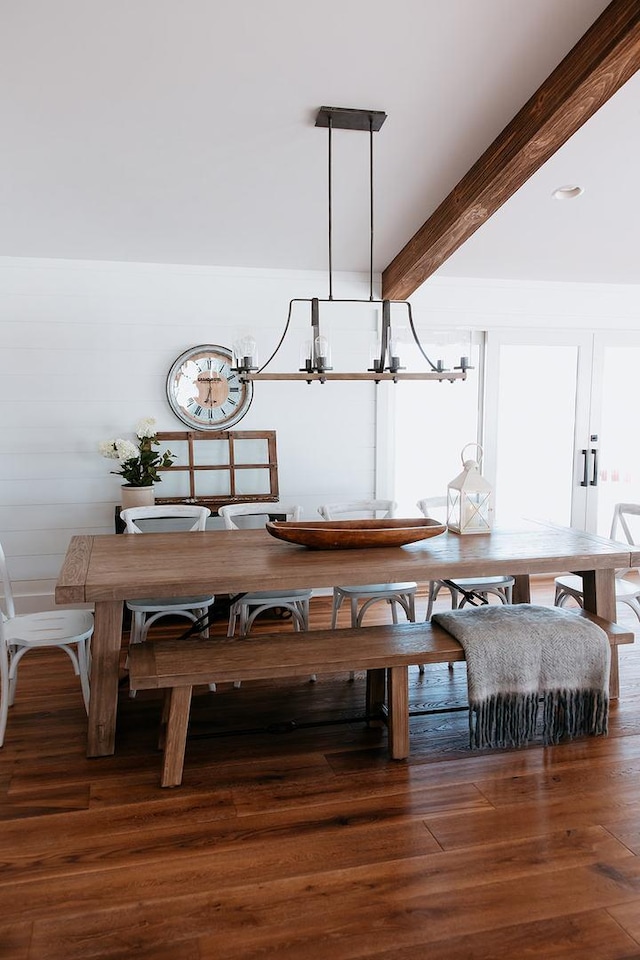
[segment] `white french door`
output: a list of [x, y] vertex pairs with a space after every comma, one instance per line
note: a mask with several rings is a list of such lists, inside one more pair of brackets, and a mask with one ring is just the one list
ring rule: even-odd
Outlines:
[[636, 429], [638, 371], [640, 367], [640, 332], [601, 332], [594, 336], [594, 368], [592, 414], [592, 432], [599, 437], [596, 447], [598, 451], [596, 496], [591, 498], [587, 527], [603, 535], [609, 534], [614, 505], [619, 502], [640, 503], [640, 443]]
[[446, 496], [448, 483], [462, 470], [461, 452], [467, 444], [481, 440], [483, 399], [484, 337], [480, 334], [474, 334], [467, 349], [473, 367], [466, 381], [444, 382], [407, 381], [396, 384], [380, 384], [377, 388], [378, 414], [376, 482], [376, 495], [397, 500], [399, 516], [418, 516], [416, 501], [425, 497]]
[[640, 502], [640, 446], [634, 439], [635, 372], [640, 364], [640, 333], [583, 333], [579, 331], [507, 331], [490, 332], [487, 338], [485, 449], [484, 474], [495, 488], [496, 522], [507, 525], [523, 515], [608, 535], [614, 503], [623, 501]]

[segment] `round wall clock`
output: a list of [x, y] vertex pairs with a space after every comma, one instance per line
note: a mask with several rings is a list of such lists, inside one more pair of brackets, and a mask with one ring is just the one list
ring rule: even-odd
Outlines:
[[195, 430], [224, 430], [236, 423], [247, 413], [253, 397], [253, 384], [241, 382], [236, 372], [232, 370], [232, 352], [227, 348], [219, 345], [205, 344], [192, 347], [179, 356], [172, 365], [167, 378], [167, 395], [170, 406], [179, 419]]

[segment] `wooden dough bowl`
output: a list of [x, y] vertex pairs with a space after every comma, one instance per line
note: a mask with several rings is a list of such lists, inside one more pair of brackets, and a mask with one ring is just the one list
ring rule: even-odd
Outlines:
[[348, 520], [305, 522], [270, 521], [266, 525], [267, 531], [275, 538], [302, 545], [314, 549], [350, 549], [400, 546], [442, 534], [446, 531], [446, 525], [429, 518], [410, 519]]

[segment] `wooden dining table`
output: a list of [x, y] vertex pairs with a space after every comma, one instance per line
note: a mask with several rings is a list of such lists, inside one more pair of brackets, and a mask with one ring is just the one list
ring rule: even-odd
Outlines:
[[[150, 533], [141, 536], [115, 535], [72, 536], [55, 590], [55, 599], [58, 604], [92, 603], [95, 609], [95, 627], [92, 643], [91, 696], [88, 723], [87, 756], [107, 756], [114, 753], [124, 601], [149, 597], [163, 598], [203, 594], [235, 594], [256, 590], [276, 590], [409, 581], [425, 583], [431, 580], [510, 575], [515, 578], [513, 602], [529, 602], [529, 575], [571, 572], [583, 576], [584, 608], [612, 622], [616, 619], [614, 569], [632, 566], [630, 548], [577, 530], [530, 521], [514, 529], [497, 529], [481, 535], [458, 535], [451, 532], [403, 547], [315, 550], [274, 539], [265, 530]], [[611, 693], [616, 697], [618, 689], [617, 649], [612, 648]]]

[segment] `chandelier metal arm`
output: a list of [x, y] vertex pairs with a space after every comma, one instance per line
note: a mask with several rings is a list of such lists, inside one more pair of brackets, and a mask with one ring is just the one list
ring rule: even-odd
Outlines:
[[411, 305], [409, 301], [399, 301], [406, 303], [408, 314], [409, 326], [415, 342], [420, 352], [429, 365], [432, 371], [438, 371], [438, 366], [434, 364], [424, 350], [420, 341], [414, 324]]
[[[256, 373], [261, 374], [268, 365], [269, 365], [280, 349], [285, 339], [290, 325], [294, 303], [298, 301], [292, 299], [289, 304], [287, 319], [279, 341], [275, 349], [264, 364], [259, 369]], [[247, 371], [238, 368], [240, 372], [246, 375]]]
[[[238, 369], [245, 379], [305, 379], [305, 373], [318, 374], [311, 379], [319, 379], [325, 375], [329, 379], [374, 379], [385, 372], [387, 355], [390, 343], [391, 323], [391, 308], [392, 304], [404, 306], [407, 310], [409, 326], [414, 340], [421, 354], [428, 364], [435, 377], [428, 377], [424, 374], [399, 374], [400, 368], [393, 368], [393, 361], [390, 357], [389, 376], [384, 375], [383, 379], [412, 379], [465, 379], [469, 363], [462, 363], [467, 358], [461, 358], [460, 374], [444, 370], [440, 362], [435, 365], [425, 351], [420, 341], [413, 319], [411, 305], [409, 301], [367, 300], [360, 298], [349, 298], [337, 300], [330, 298], [295, 298], [290, 300], [286, 323], [277, 345], [265, 363], [254, 373], [248, 370]], [[319, 303], [381, 304], [383, 312], [379, 359], [374, 362], [374, 369], [363, 374], [340, 374], [326, 375], [327, 367], [319, 369], [316, 364], [315, 344], [320, 336]], [[266, 369], [279, 351], [287, 335], [291, 322], [295, 303], [306, 303], [311, 305], [312, 346], [309, 369], [291, 375], [265, 374]]]
[[385, 362], [389, 348], [391, 322], [390, 315], [390, 305], [389, 301], [383, 301], [382, 312], [382, 324], [380, 342], [380, 356], [378, 364], [378, 372], [384, 372], [385, 368]]

